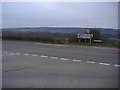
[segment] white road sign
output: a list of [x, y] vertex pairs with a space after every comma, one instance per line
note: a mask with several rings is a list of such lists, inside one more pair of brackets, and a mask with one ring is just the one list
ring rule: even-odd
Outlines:
[[87, 39], [92, 38], [93, 38], [93, 34], [79, 34], [79, 38], [89, 38]]

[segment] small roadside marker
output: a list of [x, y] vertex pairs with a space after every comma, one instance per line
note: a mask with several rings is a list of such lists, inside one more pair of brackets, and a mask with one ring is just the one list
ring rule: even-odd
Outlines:
[[66, 58], [61, 58], [59, 59], [66, 60], [70, 60]]
[[105, 65], [109, 66], [111, 64], [105, 63], [100, 63], [98, 64]]
[[94, 64], [96, 62], [91, 61], [87, 61], [85, 62]]
[[41, 55], [40, 57], [42, 57], [47, 58], [48, 56]]
[[49, 57], [53, 59], [59, 59], [56, 57]]
[[115, 64], [114, 66], [116, 67], [120, 67], [120, 65]]
[[71, 60], [77, 62], [81, 62], [83, 60]]

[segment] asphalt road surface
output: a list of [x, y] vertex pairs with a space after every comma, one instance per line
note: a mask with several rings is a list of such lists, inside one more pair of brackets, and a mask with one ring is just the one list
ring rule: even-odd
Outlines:
[[2, 61], [3, 69], [2, 67], [3, 83], [3, 88], [118, 88], [118, 69], [120, 66], [118, 63], [118, 49], [114, 48], [95, 47], [81, 46], [58, 45], [48, 44], [44, 44], [32, 42], [11, 41], [3, 41], [2, 46]]

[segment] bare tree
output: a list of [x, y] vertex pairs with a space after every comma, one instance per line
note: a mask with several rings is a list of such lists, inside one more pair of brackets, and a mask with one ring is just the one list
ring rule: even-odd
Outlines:
[[94, 28], [90, 30], [90, 33], [93, 34], [93, 39], [97, 39], [102, 40], [102, 36], [100, 31], [98, 29]]

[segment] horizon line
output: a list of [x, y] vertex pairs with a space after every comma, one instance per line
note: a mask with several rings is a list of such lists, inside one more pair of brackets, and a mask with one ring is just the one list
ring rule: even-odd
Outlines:
[[24, 27], [0, 27], [1, 29], [6, 28], [35, 28], [48, 27], [61, 28], [104, 28], [115, 29], [120, 29], [118, 28], [105, 27], [86, 27], [74, 26], [26, 26]]

